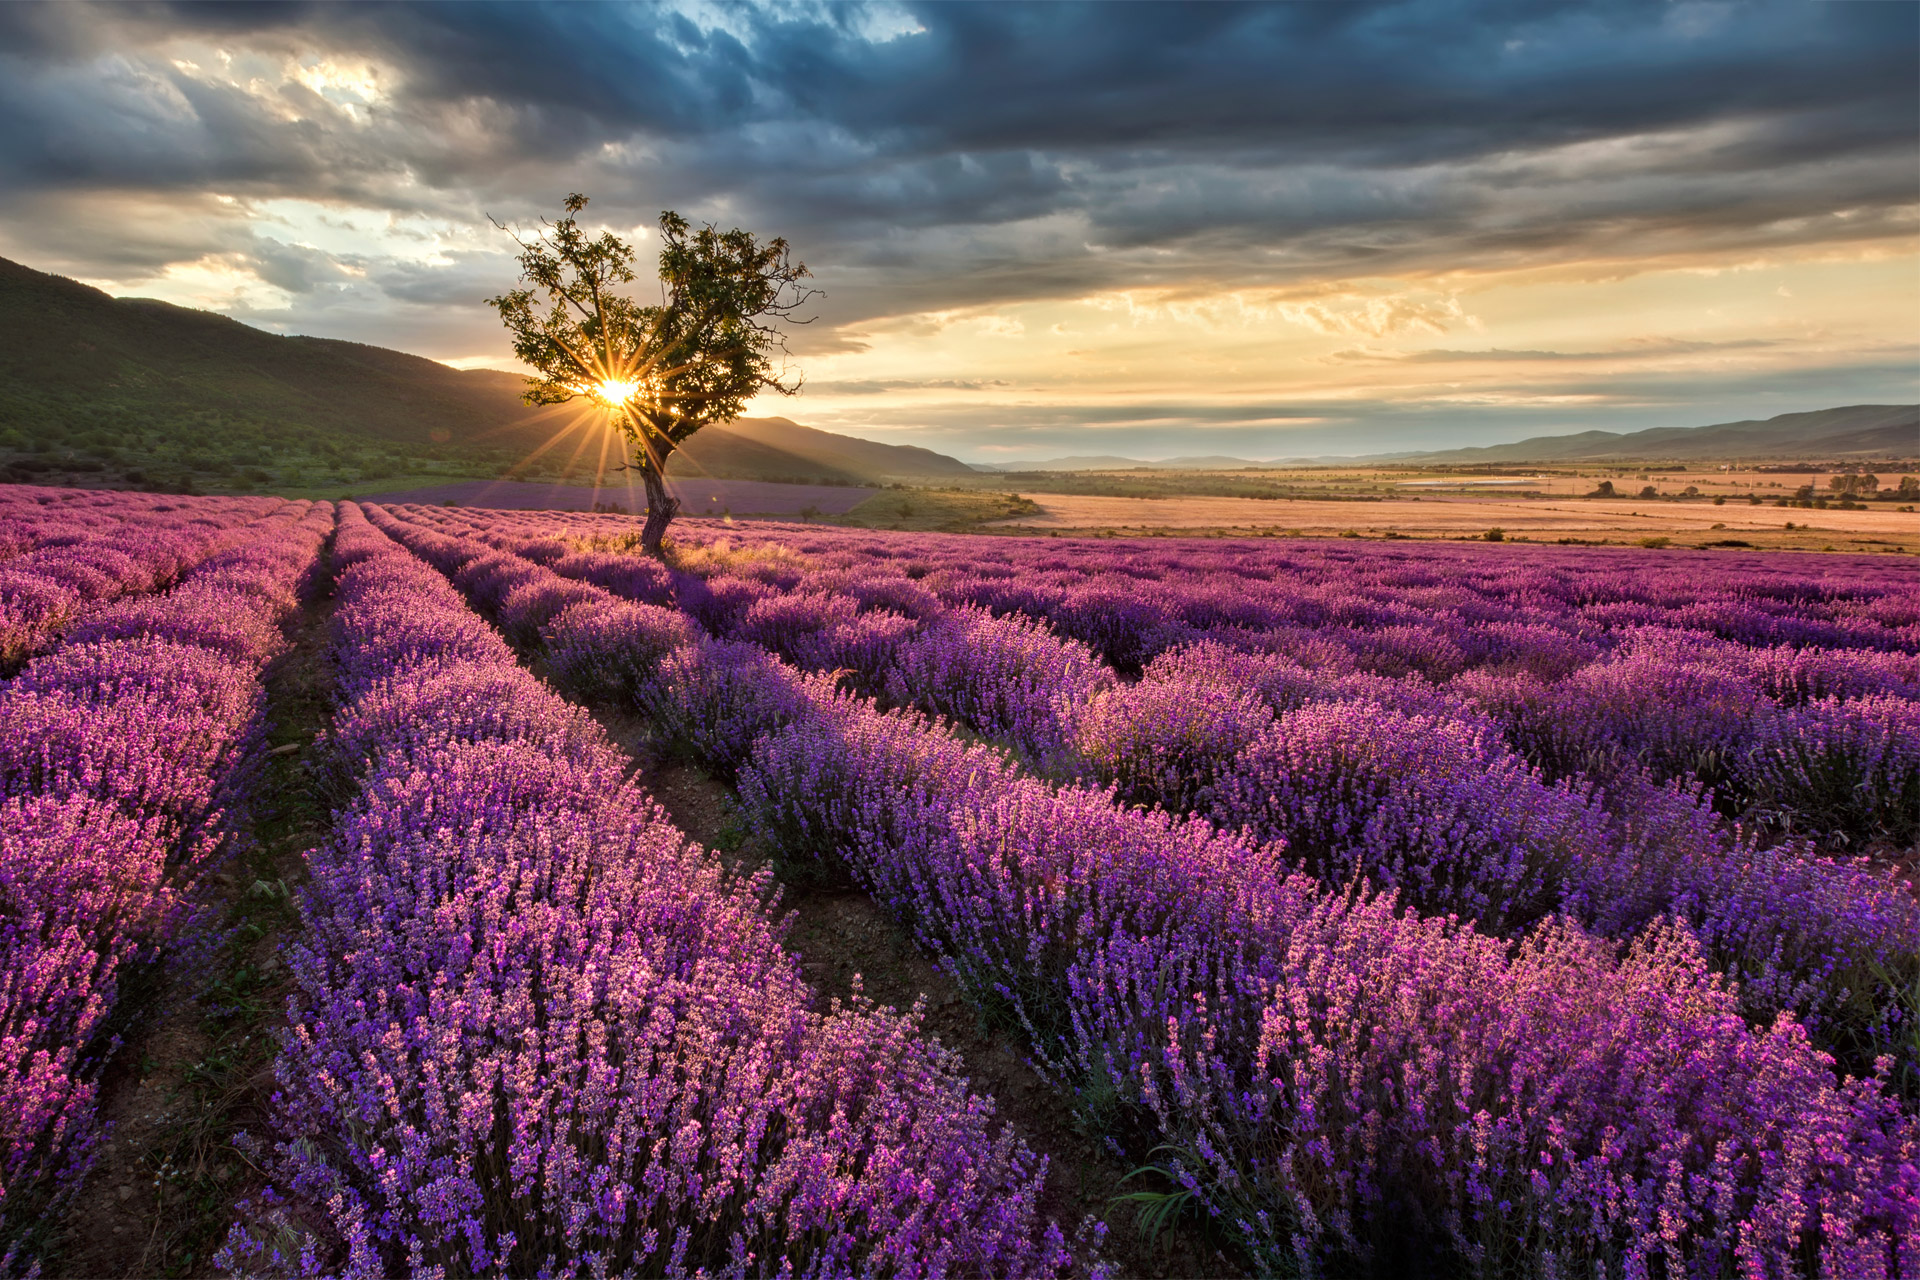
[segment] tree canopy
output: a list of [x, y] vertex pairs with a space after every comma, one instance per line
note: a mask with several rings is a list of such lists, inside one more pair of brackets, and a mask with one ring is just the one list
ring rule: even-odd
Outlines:
[[799, 283], [811, 275], [781, 237], [762, 243], [750, 231], [693, 225], [672, 210], [660, 214], [659, 301], [647, 305], [619, 291], [637, 279], [633, 246], [609, 231], [592, 238], [577, 221], [589, 198], [576, 192], [565, 199], [563, 216], [529, 237], [503, 226], [520, 246], [521, 286], [489, 301], [512, 334], [515, 354], [535, 371], [522, 398], [531, 405], [555, 405], [586, 396], [603, 406], [631, 449], [631, 462], [646, 486], [649, 508], [642, 543], [654, 555], [679, 504], [665, 491], [665, 467], [673, 449], [704, 426], [734, 418], [763, 389], [792, 396], [802, 381], [788, 370], [785, 337], [776, 322], [794, 322], [794, 313], [818, 294]]

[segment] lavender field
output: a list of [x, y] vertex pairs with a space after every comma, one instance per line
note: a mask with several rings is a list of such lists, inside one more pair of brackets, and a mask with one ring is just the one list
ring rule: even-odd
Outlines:
[[[321, 815], [291, 874], [244, 1131], [223, 1139], [245, 1170], [211, 1196], [219, 1244], [187, 1269], [224, 1274], [1008, 1276], [1123, 1274], [1882, 1277], [1920, 1274], [1920, 749], [1920, 579], [1906, 558], [1326, 541], [984, 538], [684, 522], [666, 563], [641, 557], [627, 516], [95, 493], [0, 486], [0, 1273], [61, 1272], [106, 1194], [101, 1172], [159, 989], [199, 1000], [263, 815], [300, 789]], [[826, 890], [864, 898], [1014, 1046], [1055, 1114], [1129, 1179], [1126, 1199], [1073, 1200], [1052, 1135], [1022, 1126], [921, 1010], [829, 994], [790, 944], [791, 904]], [[692, 839], [647, 790], [645, 760], [674, 760], [710, 780], [738, 820], [732, 848]], [[306, 644], [325, 693], [316, 727], [273, 749], [277, 692]]]

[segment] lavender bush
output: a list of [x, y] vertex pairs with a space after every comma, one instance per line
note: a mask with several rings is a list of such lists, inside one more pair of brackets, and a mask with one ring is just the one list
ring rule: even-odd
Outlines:
[[[1615, 635], [1616, 657], [1601, 665], [1581, 623], [1505, 623], [1489, 601], [1454, 588], [1400, 584], [1386, 601], [1322, 601], [1295, 611], [1326, 624], [1339, 617], [1407, 634], [1405, 598], [1438, 608], [1452, 649], [1481, 663], [1449, 683], [1371, 673], [1357, 643], [1334, 652], [1286, 627], [1255, 637], [1223, 593], [1200, 594], [1180, 625], [1226, 621], [1230, 631], [1160, 653], [1135, 685], [1074, 682], [1085, 651], [1015, 616], [987, 619], [970, 605], [945, 615], [927, 604], [925, 585], [836, 551], [811, 573], [789, 556], [736, 562], [710, 556], [712, 572], [749, 572], [762, 589], [790, 583], [788, 597], [758, 595], [731, 634], [756, 635], [746, 618], [781, 619], [779, 633], [759, 636], [814, 670], [865, 661], [842, 685], [955, 716], [1058, 777], [1093, 776], [1120, 786], [1123, 800], [1193, 812], [1291, 841], [1296, 856], [1336, 887], [1362, 874], [1426, 911], [1457, 912], [1483, 930], [1505, 935], [1553, 911], [1567, 912], [1608, 936], [1627, 937], [1671, 915], [1698, 930], [1715, 966], [1737, 980], [1743, 1009], [1760, 1024], [1788, 1008], [1855, 1072], [1870, 1072], [1880, 1053], [1895, 1053], [1903, 1079], [1920, 1085], [1920, 911], [1898, 881], [1768, 834], [1785, 828], [1846, 847], [1845, 813], [1900, 813], [1898, 783], [1881, 802], [1823, 804], [1805, 772], [1780, 784], [1781, 727], [1797, 712], [1775, 707], [1754, 670], [1842, 670], [1895, 675], [1914, 660], [1885, 650], [1851, 651], [1850, 666], [1820, 655], [1813, 667], [1700, 633], [1647, 627], [1639, 613]], [[752, 736], [792, 714], [762, 715], [753, 700], [779, 678], [723, 683], [686, 682], [654, 709], [669, 736], [685, 741], [699, 724], [725, 724], [695, 751], [728, 773]], [[883, 609], [859, 614], [913, 638], [827, 656], [812, 647], [836, 632], [857, 583], [876, 604], [894, 595], [920, 601], [910, 624]], [[1700, 781], [1686, 764], [1718, 761], [1748, 795], [1783, 796], [1736, 828], [1700, 808]], [[1563, 765], [1556, 786], [1535, 777], [1498, 744], [1502, 731], [1526, 748], [1528, 723], [1575, 747], [1556, 757], [1533, 742], [1535, 757]], [[1248, 698], [1321, 729], [1289, 741]], [[986, 578], [1000, 607], [1027, 591], [1026, 579]], [[487, 544], [510, 549], [521, 542], [487, 524]], [[694, 689], [715, 700], [678, 720]], [[1053, 611], [1065, 596], [1040, 593], [1032, 607]], [[1551, 687], [1537, 670], [1582, 678]], [[752, 658], [738, 655], [724, 670], [752, 672]], [[1514, 698], [1548, 700], [1515, 716]], [[811, 589], [828, 582], [847, 593], [836, 598]], [[1148, 576], [1164, 601], [1170, 584]], [[1663, 717], [1663, 699], [1684, 712]]]
[[[734, 881], [623, 778], [622, 759], [602, 735], [517, 665], [499, 637], [483, 634], [447, 583], [347, 508], [339, 540], [342, 572], [334, 638], [344, 698], [329, 748], [339, 774], [359, 778], [299, 904], [309, 932], [292, 959], [299, 987], [280, 1070], [277, 1159], [285, 1194], [323, 1214], [327, 1228], [288, 1254], [276, 1239], [294, 1223], [283, 1206], [262, 1202], [229, 1241], [226, 1265], [248, 1271], [631, 1273], [738, 1275], [1050, 1275], [1071, 1267], [1067, 1244], [1035, 1207], [1044, 1165], [992, 1123], [990, 1104], [968, 1093], [947, 1056], [919, 1035], [915, 1018], [862, 1006], [816, 1011], [767, 914], [766, 878]], [[459, 547], [429, 547], [477, 595], [492, 581]], [[419, 724], [408, 711], [436, 698], [455, 708], [443, 724]]]
[[[280, 627], [332, 521], [331, 507], [267, 502], [267, 514], [249, 521], [212, 520], [214, 536], [174, 546], [166, 573], [186, 571], [182, 584], [163, 594], [132, 599], [134, 578], [121, 577], [120, 602], [95, 609], [58, 650], [35, 659], [0, 691], [0, 1272], [33, 1271], [41, 1236], [80, 1187], [102, 1134], [95, 1112], [97, 1082], [130, 1013], [118, 998], [125, 976], [196, 940], [195, 887], [230, 833], [220, 808], [236, 795], [257, 733], [261, 669], [281, 645]], [[28, 559], [88, 544], [48, 541]], [[166, 577], [148, 560], [144, 590], [160, 585]]]
[[[1683, 776], [1664, 783], [1639, 760], [1609, 769], [1606, 792], [1553, 786], [1506, 753], [1473, 693], [1419, 692], [1443, 670], [1564, 677], [1586, 650], [1635, 652], [1631, 631], [1684, 602], [1687, 586], [1670, 578], [1624, 592], [1578, 576], [1529, 580], [1512, 609], [1463, 595], [1427, 565], [1359, 565], [1397, 596], [1359, 601], [1299, 593], [1269, 602], [1267, 625], [1385, 628], [1398, 672], [1384, 675], [1381, 642], [1355, 640], [1327, 679], [1296, 632], [1261, 651], [1242, 611], [1220, 644], [1284, 656], [1310, 676], [1283, 718], [1336, 772], [1299, 792], [1309, 826], [1362, 849], [1390, 831], [1442, 842], [1417, 848], [1472, 848], [1482, 823], [1545, 838], [1543, 858], [1515, 863], [1522, 888], [1552, 868], [1635, 938], [1626, 948], [1555, 917], [1508, 943], [1355, 886], [1339, 894], [1289, 870], [1295, 851], [1113, 803], [1108, 793], [1050, 787], [927, 721], [879, 710], [740, 651], [652, 687], [694, 733], [716, 707], [731, 709], [736, 736], [758, 735], [740, 787], [759, 830], [791, 859], [815, 858], [869, 889], [955, 973], [975, 1000], [1022, 1025], [1040, 1065], [1118, 1145], [1143, 1157], [1157, 1145], [1171, 1175], [1239, 1236], [1264, 1269], [1340, 1270], [1430, 1247], [1477, 1274], [1904, 1274], [1916, 1226], [1915, 1125], [1879, 1080], [1843, 1080], [1793, 1017], [1761, 1020], [1708, 966], [1701, 939], [1722, 955], [1765, 950], [1748, 961], [1788, 1004], [1801, 974], [1745, 915], [1800, 904], [1772, 926], [1775, 943], [1805, 925], [1912, 949], [1910, 916], [1892, 910], [1879, 936], [1846, 916], [1846, 879], [1805, 849], [1757, 846], [1717, 818]], [[1885, 592], [1797, 632], [1763, 608], [1692, 618], [1743, 636], [1815, 635], [1895, 652], [1911, 623]], [[775, 590], [800, 590], [809, 572], [791, 556], [702, 602], [698, 616], [730, 633]], [[1665, 897], [1601, 906], [1597, 890], [1632, 861], [1667, 867]], [[1070, 595], [1036, 580], [1063, 551], [1045, 548], [1021, 580], [989, 577], [1045, 615]], [[856, 535], [819, 534], [820, 574], [850, 572]], [[1457, 816], [1442, 825], [1405, 797], [1406, 774]], [[1689, 929], [1662, 922], [1662, 900], [1700, 904]], [[1399, 599], [1450, 611], [1442, 626], [1417, 625]], [[1089, 711], [1057, 711], [1049, 730], [1095, 726]], [[1276, 705], [1223, 700], [1254, 726]], [[1398, 823], [1368, 827], [1380, 799], [1403, 806]], [[1375, 739], [1386, 730], [1413, 737], [1404, 761]], [[1474, 628], [1511, 618], [1525, 625], [1484, 642]], [[1375, 803], [1317, 804], [1358, 784]], [[1550, 652], [1530, 664], [1512, 646], [1540, 641]], [[1492, 840], [1480, 852], [1500, 866], [1510, 841]], [[1389, 691], [1361, 707], [1346, 691]], [[1111, 729], [1133, 729], [1116, 699]], [[1472, 773], [1503, 784], [1475, 794]]]

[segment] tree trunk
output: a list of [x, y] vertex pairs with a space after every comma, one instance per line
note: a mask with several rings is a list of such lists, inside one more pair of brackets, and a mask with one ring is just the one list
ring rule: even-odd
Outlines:
[[657, 558], [662, 558], [662, 542], [668, 526], [681, 507], [679, 501], [668, 494], [663, 477], [655, 467], [642, 464], [641, 473], [648, 501], [647, 517], [643, 527], [641, 548], [644, 554]]

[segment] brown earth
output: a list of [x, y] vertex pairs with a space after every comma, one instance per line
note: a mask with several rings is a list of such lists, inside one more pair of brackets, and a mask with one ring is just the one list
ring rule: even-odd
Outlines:
[[101, 1110], [112, 1132], [64, 1224], [61, 1249], [45, 1264], [49, 1277], [215, 1276], [212, 1259], [234, 1219], [233, 1204], [265, 1187], [265, 1179], [232, 1144], [236, 1133], [264, 1128], [273, 1084], [272, 1067], [290, 980], [277, 951], [295, 922], [287, 889], [304, 878], [304, 851], [319, 841], [327, 818], [302, 761], [331, 704], [331, 668], [324, 655], [329, 599], [308, 604], [289, 633], [294, 647], [267, 669], [268, 754], [242, 844], [206, 882], [214, 928], [233, 931], [226, 946], [166, 974], [136, 1038], [122, 1048], [107, 1083]]
[[1040, 513], [998, 522], [992, 528], [1008, 531], [1286, 530], [1310, 535], [1346, 532], [1444, 538], [1472, 536], [1498, 526], [1507, 536], [1547, 542], [1563, 537], [1633, 543], [1644, 537], [1664, 536], [1691, 544], [1729, 538], [1774, 545], [1920, 551], [1920, 515], [1877, 503], [1862, 511], [1780, 508], [1731, 500], [1721, 507], [1705, 501], [1611, 500], [1427, 495], [1363, 501], [1189, 497], [1133, 498], [1027, 493]]

